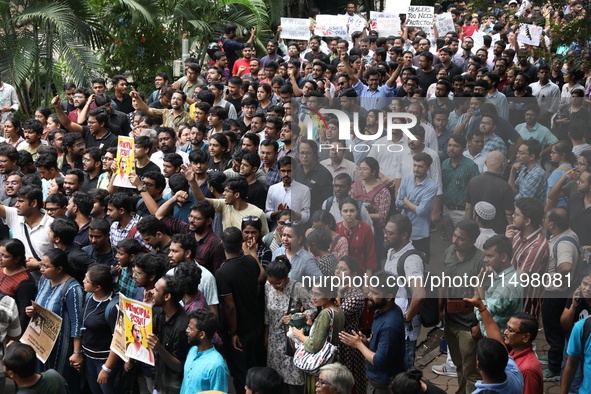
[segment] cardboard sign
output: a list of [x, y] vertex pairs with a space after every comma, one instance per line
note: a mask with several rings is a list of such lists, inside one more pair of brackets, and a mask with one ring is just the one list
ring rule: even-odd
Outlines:
[[389, 13], [402, 14], [406, 14], [409, 10], [411, 0], [386, 0], [384, 11]]
[[147, 340], [148, 335], [152, 333], [152, 324], [153, 318], [151, 306], [142, 302], [133, 300], [120, 295], [123, 302], [123, 308], [125, 323], [125, 329], [126, 337], [125, 344], [126, 348], [125, 355], [126, 357], [135, 359], [149, 365], [154, 365], [154, 352], [148, 347]]
[[318, 15], [316, 18], [316, 23], [315, 27], [314, 34], [325, 37], [346, 37], [348, 34], [347, 27], [348, 17], [343, 15], [344, 16], [330, 15]]
[[442, 37], [449, 32], [455, 32], [455, 28], [451, 13], [444, 13], [436, 16], [436, 24], [439, 36]]
[[349, 34], [354, 33], [352, 32], [358, 31], [362, 32], [365, 24], [365, 19], [358, 15], [354, 15], [352, 16], [346, 15], [347, 19], [347, 24], [349, 28]]
[[370, 29], [373, 30], [378, 30], [377, 21], [378, 18], [399, 18], [399, 15], [397, 14], [385, 12], [370, 11], [370, 23], [371, 21]]
[[[38, 358], [42, 363], [46, 362], [50, 355], [59, 335], [62, 323], [62, 318], [56, 314], [34, 302], [32, 304], [36, 313], [31, 319], [28, 326], [20, 340], [20, 342], [30, 345], [34, 350]], [[69, 338], [69, 333], [65, 333], [64, 341]]]
[[410, 6], [408, 10], [407, 16], [407, 26], [425, 28], [433, 25], [434, 7], [424, 6]]
[[310, 23], [309, 19], [299, 18], [285, 18], [281, 17], [281, 29], [282, 27], [281, 37], [285, 39], [308, 40], [310, 37], [310, 31], [309, 29]]
[[517, 40], [520, 44], [521, 43], [534, 46], [539, 46], [541, 37], [543, 32], [543, 27], [529, 24], [520, 24], [519, 35], [518, 33]]
[[126, 351], [125, 318], [124, 307], [124, 301], [122, 296], [119, 301], [117, 319], [110, 348], [112, 350], [122, 359], [127, 363], [130, 359], [125, 355]]
[[113, 184], [114, 186], [132, 188], [134, 187], [129, 180], [129, 174], [135, 171], [134, 150], [134, 140], [132, 137], [128, 137], [118, 136], [117, 161], [117, 171], [111, 176], [115, 177]]
[[377, 29], [380, 37], [396, 36], [400, 35], [401, 25], [400, 20], [397, 16], [396, 18], [377, 18]]

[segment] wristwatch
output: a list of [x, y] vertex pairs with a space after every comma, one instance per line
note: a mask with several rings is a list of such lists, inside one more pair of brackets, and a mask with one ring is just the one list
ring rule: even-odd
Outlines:
[[147, 188], [145, 186], [143, 187], [139, 190], [139, 193], [142, 193], [147, 192]]

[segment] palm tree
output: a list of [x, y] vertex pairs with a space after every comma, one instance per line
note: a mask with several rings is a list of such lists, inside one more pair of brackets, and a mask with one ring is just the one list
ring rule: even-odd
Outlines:
[[23, 110], [28, 114], [27, 109], [42, 104], [48, 106], [54, 90], [66, 80], [75, 82], [79, 86], [88, 81], [91, 70], [97, 66], [94, 50], [99, 47], [103, 39], [103, 30], [97, 17], [91, 13], [87, 3], [82, 0], [17, 0], [5, 1], [0, 4], [0, 68], [6, 81], [15, 85], [23, 106]]

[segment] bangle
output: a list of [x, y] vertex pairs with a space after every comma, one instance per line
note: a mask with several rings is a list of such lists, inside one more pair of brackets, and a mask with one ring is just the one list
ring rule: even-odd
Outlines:
[[111, 373], [111, 369], [110, 369], [107, 367], [106, 366], [104, 363], [101, 367], [102, 369], [103, 370], [108, 373]]
[[80, 351], [74, 351], [73, 354], [81, 354], [84, 352]]
[[481, 313], [485, 311], [486, 309], [487, 311], [487, 307], [485, 306], [481, 307], [483, 308], [478, 309], [479, 313]]

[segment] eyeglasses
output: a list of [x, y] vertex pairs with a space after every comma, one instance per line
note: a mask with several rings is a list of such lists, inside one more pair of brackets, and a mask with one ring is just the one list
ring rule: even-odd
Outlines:
[[141, 273], [137, 271], [134, 269], [132, 269], [133, 275], [138, 276], [142, 276], [147, 274], [145, 273]]
[[101, 159], [101, 161], [111, 161], [115, 159], [110, 157], [104, 156], [102, 156]]
[[317, 384], [324, 385], [332, 386], [332, 383], [329, 382], [323, 379], [319, 378], [318, 377]]
[[277, 224], [281, 226], [285, 226], [286, 224], [286, 222], [284, 221], [278, 221]]
[[392, 232], [391, 232], [385, 229], [383, 229], [383, 232], [386, 237], [390, 237], [394, 235], [396, 233]]
[[49, 266], [44, 264], [40, 264], [39, 267], [40, 270], [46, 270], [54, 268], [54, 266]]
[[14, 181], [5, 181], [4, 184], [7, 185], [9, 184], [14, 185], [19, 185], [20, 183], [20, 181], [16, 181], [12, 180]]
[[191, 328], [193, 327], [187, 326], [186, 331], [187, 332], [191, 332], [195, 331], [198, 332], [202, 330], [196, 329]]
[[89, 162], [92, 160], [88, 158], [84, 158], [83, 157], [82, 162]]
[[506, 326], [506, 331], [510, 332], [508, 333], [513, 333], [522, 334], [523, 332], [513, 330], [513, 329], [508, 326]]
[[55, 212], [60, 209], [64, 209], [66, 207], [58, 207], [54, 208], [45, 208], [46, 211], [51, 212]]
[[143, 182], [143, 185], [148, 188], [155, 186], [155, 184], [147, 182]]
[[260, 220], [259, 217], [250, 215], [252, 216], [247, 216], [243, 218], [242, 217], [242, 222], [258, 222]]

